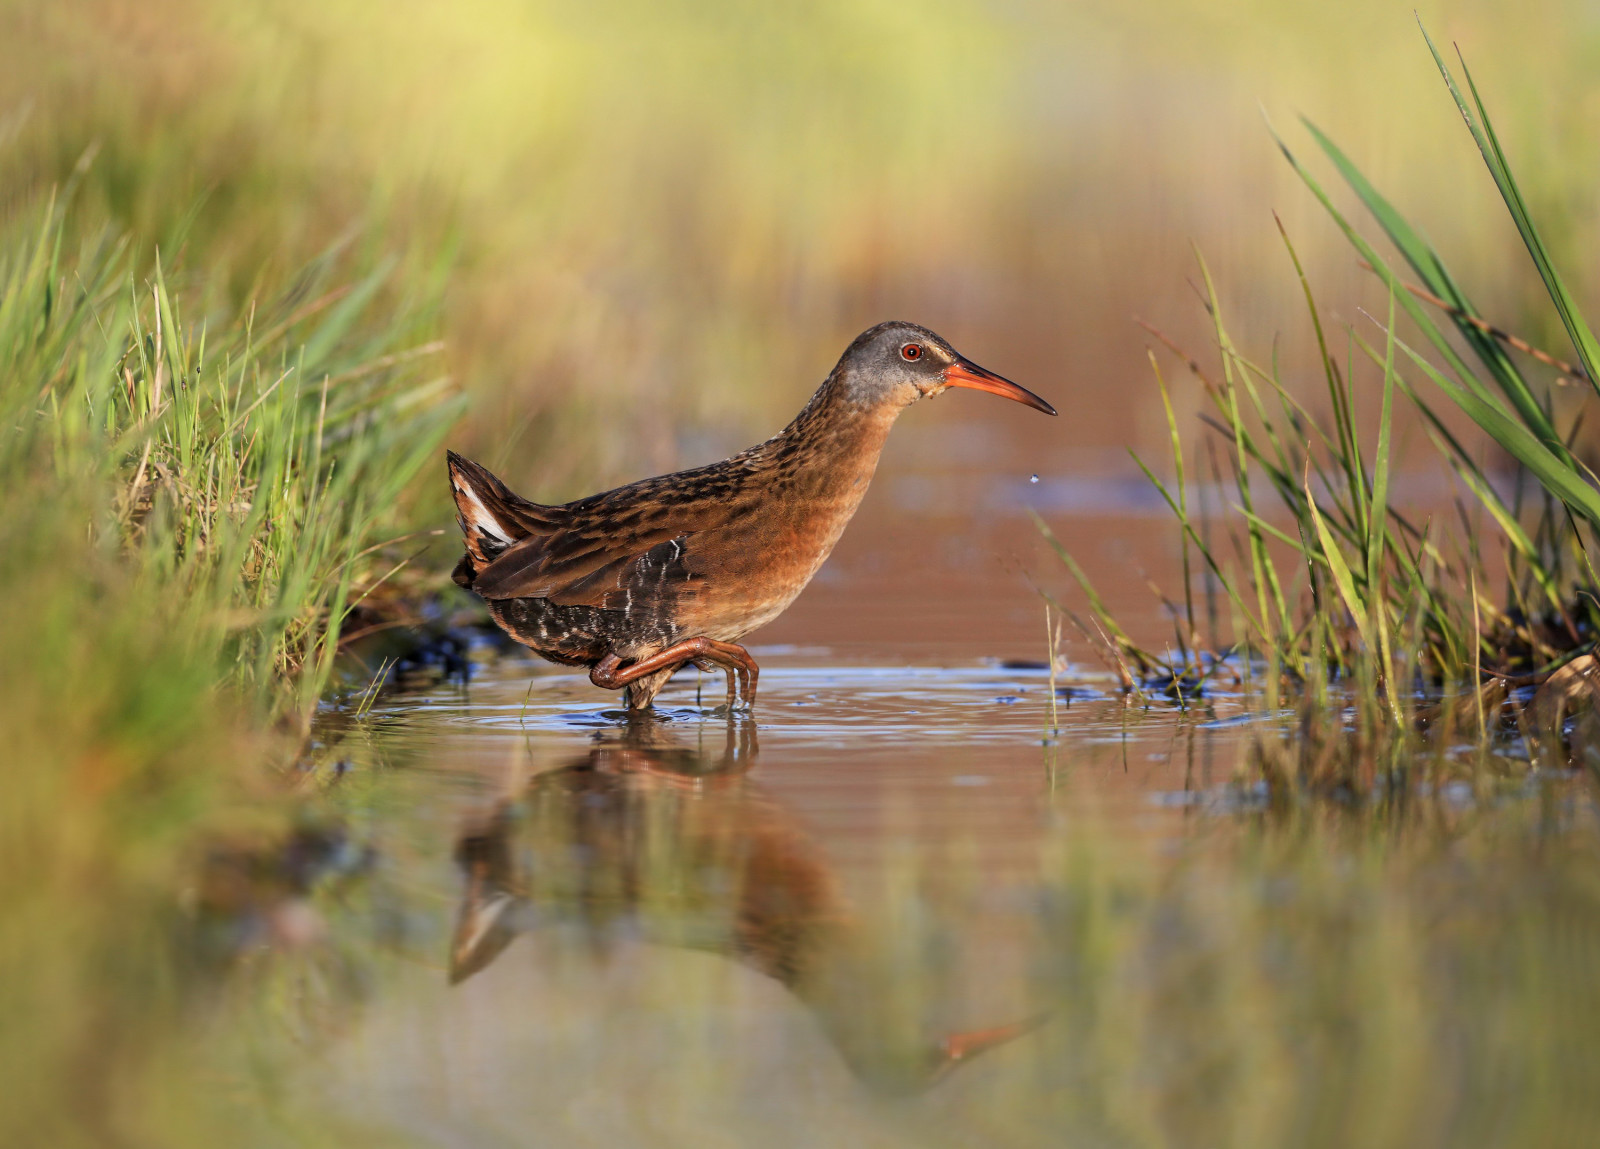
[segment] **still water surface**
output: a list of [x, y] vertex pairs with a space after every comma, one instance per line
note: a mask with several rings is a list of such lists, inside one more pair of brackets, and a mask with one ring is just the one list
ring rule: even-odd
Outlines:
[[680, 673], [650, 716], [628, 718], [581, 676], [509, 656], [480, 665], [470, 679], [386, 696], [361, 725], [374, 769], [353, 787], [400, 957], [372, 1001], [342, 1029], [315, 1089], [362, 1121], [446, 1145], [698, 1145], [981, 1144], [984, 1117], [1062, 1081], [1040, 1076], [1059, 1023], [1060, 942], [1070, 909], [1060, 903], [1060, 868], [1078, 823], [1150, 865], [1218, 831], [1215, 816], [1246, 734], [1237, 700], [1221, 699], [1186, 713], [1170, 706], [1136, 707], [1087, 670], [1051, 685], [1045, 668], [970, 657], [961, 665], [905, 665], [817, 648], [755, 648], [763, 670], [755, 715], [724, 713], [722, 678]]
[[954, 646], [877, 646], [864, 638], [840, 647], [757, 647], [764, 671], [755, 716], [721, 713], [722, 679], [680, 675], [653, 716], [628, 718], [581, 676], [514, 656], [486, 657], [466, 682], [410, 683], [358, 717], [329, 704], [314, 774], [340, 824], [313, 850], [344, 869], [270, 911], [235, 977], [244, 1062], [289, 1115], [327, 1129], [330, 1113], [362, 1143], [482, 1146], [1471, 1146], [1588, 1144], [1600, 1107], [1593, 1085], [1600, 996], [1600, 848], [1593, 792], [1582, 773], [1538, 771], [1448, 786], [1448, 799], [1383, 810], [1333, 800], [1266, 809], [1244, 766], [1255, 735], [1293, 739], [1293, 723], [1261, 718], [1239, 695], [1133, 704], [1085, 667], [1073, 667], [1052, 700], [1048, 672]]

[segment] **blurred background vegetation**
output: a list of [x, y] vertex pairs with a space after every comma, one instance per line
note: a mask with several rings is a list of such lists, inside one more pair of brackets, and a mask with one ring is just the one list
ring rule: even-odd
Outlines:
[[[546, 499], [719, 456], [781, 426], [856, 331], [890, 314], [926, 321], [986, 364], [1045, 389], [1075, 412], [1040, 453], [1082, 471], [1101, 453], [1161, 441], [1159, 406], [1118, 402], [1117, 384], [1145, 373], [1136, 312], [1204, 349], [1204, 318], [1189, 292], [1191, 240], [1210, 258], [1235, 323], [1292, 340], [1304, 331], [1268, 210], [1282, 213], [1325, 296], [1351, 302], [1362, 274], [1271, 147], [1257, 105], [1283, 124], [1311, 113], [1450, 257], [1484, 310], [1538, 342], [1558, 337], [1509, 227], [1420, 46], [1410, 5], [1366, 0], [1343, 5], [1165, 2], [1157, 4], [829, 3], [800, 5], [477, 2], [463, 5], [89, 0], [68, 6], [11, 1], [0, 7], [0, 196], [8, 203], [57, 183], [95, 148], [80, 197], [85, 209], [203, 274], [208, 301], [236, 309], [340, 237], [399, 257], [414, 276], [448, 264], [444, 321], [451, 370], [476, 400], [458, 441]], [[1594, 116], [1600, 108], [1600, 18], [1578, 0], [1542, 0], [1516, 10], [1490, 3], [1421, 4], [1428, 26], [1468, 46], [1555, 247], [1594, 249]], [[1582, 296], [1598, 274], [1590, 260], [1573, 269]]]

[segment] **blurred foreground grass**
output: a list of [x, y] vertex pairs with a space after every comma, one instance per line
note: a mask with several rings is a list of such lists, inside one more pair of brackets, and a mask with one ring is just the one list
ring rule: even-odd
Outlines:
[[378, 571], [371, 547], [397, 526], [396, 499], [460, 408], [446, 384], [419, 371], [432, 348], [414, 343], [430, 322], [428, 298], [370, 317], [385, 270], [360, 271], [336, 253], [265, 288], [260, 306], [220, 310], [204, 275], [143, 259], [114, 232], [70, 225], [73, 188], [0, 219], [0, 651], [0, 727], [6, 731], [6, 800], [0, 807], [0, 998], [7, 1021], [0, 1046], [6, 1101], [0, 1107], [0, 1139], [9, 1144], [110, 1144], [129, 1136], [169, 1145], [188, 1128], [188, 1108], [169, 1129], [141, 1130], [175, 1080], [159, 1079], [161, 1037], [182, 1021], [186, 979], [179, 902], [210, 837], [278, 831], [293, 812], [282, 774], [294, 762], [338, 644], [337, 617]]
[[1571, 976], [1600, 953], [1600, 902], [1592, 798], [1548, 781], [1529, 789], [1520, 803], [1494, 810], [1424, 809], [1386, 823], [1338, 812], [1283, 824], [1269, 817], [1220, 852], [1201, 851], [1141, 887], [1106, 841], [1065, 842], [1065, 929], [1056, 950], [1064, 1023], [1046, 1041], [1071, 1074], [1070, 1107], [1112, 1145], [1580, 1145], [1596, 1116], [1592, 1037], [1600, 1023], [1600, 996]]

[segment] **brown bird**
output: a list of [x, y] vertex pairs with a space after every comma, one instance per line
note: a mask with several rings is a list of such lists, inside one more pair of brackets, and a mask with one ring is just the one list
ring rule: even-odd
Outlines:
[[453, 578], [485, 599], [496, 622], [512, 637], [549, 661], [590, 668], [590, 680], [601, 689], [625, 689], [629, 709], [646, 709], [673, 673], [687, 663], [728, 672], [728, 706], [754, 703], [759, 667], [738, 641], [785, 610], [826, 560], [868, 488], [886, 438], [902, 409], [954, 386], [990, 392], [1054, 415], [1055, 409], [1040, 397], [966, 359], [934, 332], [910, 323], [889, 321], [859, 335], [797, 417], [777, 436], [719, 463], [641, 481], [559, 506], [538, 505], [514, 494], [488, 470], [452, 452], [447, 464], [467, 550]]

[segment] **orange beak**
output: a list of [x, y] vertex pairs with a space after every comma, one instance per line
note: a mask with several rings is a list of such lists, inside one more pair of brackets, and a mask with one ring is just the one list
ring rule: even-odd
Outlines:
[[978, 390], [1001, 396], [1023, 404], [1052, 416], [1058, 414], [1053, 406], [1038, 396], [1018, 385], [963, 358], [958, 358], [956, 362], [944, 370], [943, 377], [948, 386]]

